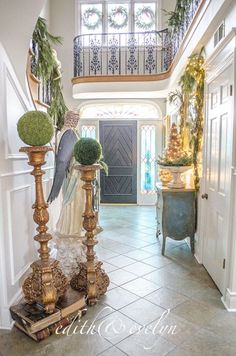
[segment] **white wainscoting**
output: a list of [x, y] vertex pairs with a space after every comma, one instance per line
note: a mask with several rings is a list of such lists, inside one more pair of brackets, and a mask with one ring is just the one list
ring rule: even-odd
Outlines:
[[[27, 155], [19, 153], [19, 149], [22, 145], [17, 133], [16, 125], [19, 118], [23, 113], [29, 110], [34, 110], [32, 105], [22, 90], [16, 77], [12, 66], [3, 48], [0, 43], [0, 213], [0, 324], [0, 328], [10, 328], [12, 324], [9, 311], [9, 307], [21, 297], [21, 287], [24, 280], [30, 269], [30, 265], [36, 257], [38, 247], [33, 238], [36, 233], [35, 228], [35, 224], [32, 218], [32, 205], [35, 199], [34, 182], [33, 176], [29, 174], [31, 170], [27, 163]], [[52, 183], [53, 171], [53, 154], [48, 152], [47, 159], [47, 163], [44, 167], [45, 173], [43, 184], [46, 197], [48, 194]], [[49, 211], [51, 216], [49, 228], [52, 232], [57, 219], [58, 211], [58, 207], [52, 206]]]

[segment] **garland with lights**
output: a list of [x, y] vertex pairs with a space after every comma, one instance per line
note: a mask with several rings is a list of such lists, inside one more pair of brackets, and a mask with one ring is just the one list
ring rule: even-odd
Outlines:
[[192, 116], [191, 129], [191, 135], [193, 158], [195, 188], [199, 190], [200, 177], [199, 176], [199, 162], [201, 159], [200, 155], [202, 150], [203, 133], [204, 121], [204, 89], [205, 71], [203, 66], [204, 62], [204, 59], [201, 53], [199, 54], [195, 54], [189, 57], [189, 59], [183, 75], [180, 80], [180, 84], [183, 92], [188, 93], [188, 97], [190, 101], [190, 105], [192, 106], [194, 113]]
[[[153, 11], [150, 7], [147, 6], [139, 9], [136, 14], [135, 21], [136, 26], [141, 29], [148, 30], [153, 27], [153, 26], [155, 23], [155, 15]], [[145, 21], [145, 18], [148, 19], [148, 22]]]
[[182, 143], [183, 145], [187, 126], [191, 126], [190, 135], [190, 146], [189, 148], [192, 152], [192, 157], [194, 169], [194, 181], [196, 190], [199, 190], [200, 177], [199, 176], [199, 161], [201, 161], [201, 157], [200, 157], [202, 149], [203, 134], [204, 116], [204, 87], [205, 71], [203, 66], [204, 62], [204, 59], [201, 53], [199, 54], [195, 54], [189, 57], [185, 70], [179, 81], [180, 89], [170, 93], [169, 96], [169, 101], [174, 103], [179, 107], [180, 121], [180, 132]]
[[[82, 19], [83, 24], [86, 28], [90, 30], [94, 30], [98, 28], [102, 22], [102, 14], [97, 8], [93, 7], [92, 8], [88, 8], [84, 13]], [[91, 23], [91, 18], [94, 16], [96, 16], [96, 18], [95, 22]]]
[[[119, 7], [114, 8], [110, 11], [108, 16], [108, 20], [110, 27], [111, 27], [118, 30], [123, 28], [127, 25], [128, 21], [128, 14], [126, 8], [122, 6], [117, 6]], [[123, 17], [123, 22], [119, 23], [117, 22], [116, 17], [119, 16]]]

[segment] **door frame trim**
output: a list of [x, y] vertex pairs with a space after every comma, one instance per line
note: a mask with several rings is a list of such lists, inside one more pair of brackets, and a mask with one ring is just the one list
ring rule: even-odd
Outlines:
[[[200, 219], [199, 223], [198, 242], [198, 253], [196, 257], [199, 262], [203, 264], [203, 255], [204, 247], [206, 239], [206, 217], [207, 207], [204, 201], [199, 197], [204, 193], [206, 189], [207, 183], [207, 172], [208, 168], [207, 165], [208, 141], [207, 143], [208, 135], [208, 116], [209, 94], [209, 85], [230, 66], [232, 66], [235, 73], [235, 66], [234, 53], [231, 52], [226, 59], [222, 64], [220, 56], [215, 58], [215, 61], [210, 63], [210, 68], [207, 68], [205, 83], [205, 90], [204, 95], [206, 99], [205, 102], [205, 108], [204, 112], [205, 116], [204, 129], [203, 160], [203, 175], [201, 181], [201, 185], [198, 199], [199, 203], [200, 214], [199, 215]], [[226, 261], [225, 274], [223, 284], [223, 295], [222, 299], [226, 300], [225, 299], [231, 273], [231, 269], [230, 246], [233, 242], [232, 228], [231, 224], [233, 221], [233, 211], [232, 206], [234, 199], [232, 196], [233, 189], [233, 185], [232, 172], [231, 174], [231, 182], [229, 192], [229, 217], [228, 215], [229, 230], [226, 239]], [[235, 125], [234, 100], [234, 95], [231, 99], [231, 103], [233, 119], [233, 126]], [[232, 135], [232, 153], [233, 155], [234, 139], [235, 134], [233, 130]], [[235, 89], [235, 82], [233, 82], [234, 87]], [[233, 163], [233, 156], [232, 161]]]

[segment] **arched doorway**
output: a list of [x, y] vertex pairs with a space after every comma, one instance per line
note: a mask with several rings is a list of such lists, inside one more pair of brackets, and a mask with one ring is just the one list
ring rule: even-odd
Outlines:
[[140, 205], [147, 205], [155, 203], [155, 186], [157, 178], [157, 169], [155, 161], [162, 149], [162, 114], [159, 108], [156, 104], [145, 101], [133, 102], [95, 102], [83, 105], [80, 109], [80, 128], [81, 136], [97, 138], [101, 143], [103, 147], [104, 159], [108, 163], [109, 169], [109, 176], [107, 177], [102, 173], [100, 178], [101, 192], [101, 202], [106, 203], [136, 203]]

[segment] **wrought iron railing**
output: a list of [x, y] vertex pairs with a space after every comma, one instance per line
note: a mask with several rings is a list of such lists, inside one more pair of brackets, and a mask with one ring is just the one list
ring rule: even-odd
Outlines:
[[31, 74], [39, 81], [38, 86], [37, 100], [42, 103], [47, 105], [50, 106], [51, 102], [51, 94], [50, 81], [47, 81], [41, 78], [38, 78], [37, 72], [36, 70], [38, 58], [38, 47], [36, 42], [32, 40], [31, 43], [31, 66], [30, 64], [31, 70]]
[[170, 30], [169, 35], [171, 43], [171, 48], [172, 60], [173, 60], [179, 48], [188, 29], [198, 9], [200, 4], [204, 0], [192, 0], [189, 4], [184, 14], [184, 18], [180, 26], [177, 31], [171, 32]]
[[167, 70], [170, 64], [165, 46], [168, 45], [168, 30], [158, 31], [135, 33], [108, 33], [77, 36], [74, 40], [74, 77], [83, 76], [109, 75], [150, 74], [159, 73]]
[[86, 76], [121, 75], [149, 75], [162, 73], [168, 70], [179, 48], [185, 34], [202, 0], [192, 0], [185, 13], [183, 21], [177, 32], [166, 29], [159, 31], [144, 32], [116, 33], [88, 34], [76, 36], [74, 40], [74, 77]]

